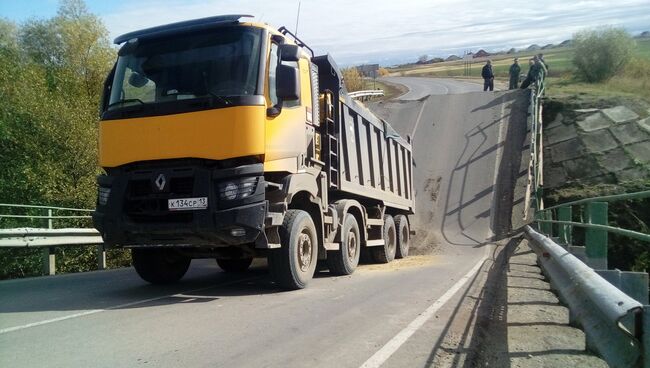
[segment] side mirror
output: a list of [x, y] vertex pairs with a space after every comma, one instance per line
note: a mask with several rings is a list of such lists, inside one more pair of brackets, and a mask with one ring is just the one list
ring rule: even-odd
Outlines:
[[289, 44], [283, 44], [279, 46], [279, 50], [280, 60], [283, 61], [295, 62], [299, 61], [300, 55], [300, 49], [298, 46]]
[[132, 86], [138, 88], [140, 88], [146, 85], [149, 81], [149, 79], [148, 79], [139, 73], [135, 72], [134, 72], [129, 76], [128, 83]]
[[300, 97], [300, 81], [298, 68], [291, 66], [279, 64], [277, 70], [276, 91], [279, 99], [283, 101], [289, 101], [298, 100]]

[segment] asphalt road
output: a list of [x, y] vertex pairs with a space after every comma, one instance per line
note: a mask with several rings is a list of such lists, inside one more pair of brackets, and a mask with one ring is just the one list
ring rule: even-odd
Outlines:
[[456, 94], [481, 91], [483, 87], [477, 83], [448, 79], [419, 77], [385, 77], [381, 80], [402, 84], [407, 86], [409, 91], [400, 97], [401, 100], [417, 100], [430, 95], [437, 95]]
[[[511, 154], [503, 161], [503, 142], [514, 120], [521, 120], [521, 112], [512, 112], [510, 107], [520, 96], [516, 93], [473, 93], [433, 96], [422, 101], [403, 101], [387, 103], [375, 108], [401, 133], [413, 136], [417, 214], [413, 221], [418, 234], [415, 240], [417, 248], [426, 255], [412, 257], [386, 265], [363, 265], [350, 277], [331, 277], [325, 272], [319, 273], [306, 290], [280, 293], [272, 283], [263, 262], [257, 263], [249, 273], [242, 275], [226, 275], [210, 260], [194, 261], [190, 271], [182, 281], [172, 286], [151, 286], [140, 280], [131, 269], [125, 269], [0, 282], [0, 366], [5, 367], [328, 367], [414, 367], [431, 365], [448, 320], [457, 313], [456, 302], [491, 249], [492, 239], [504, 225], [498, 219], [505, 216], [492, 199], [501, 194], [496, 184], [502, 182], [504, 162], [519, 162], [520, 157]], [[392, 80], [413, 88], [405, 97], [412, 99], [424, 93], [438, 93], [444, 87], [449, 92], [468, 92], [481, 86], [461, 82], [405, 78]]]

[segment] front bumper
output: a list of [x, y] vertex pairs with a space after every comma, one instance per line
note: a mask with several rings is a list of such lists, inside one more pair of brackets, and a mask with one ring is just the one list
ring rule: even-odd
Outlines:
[[[97, 208], [93, 215], [93, 222], [108, 246], [153, 245], [185, 245], [206, 247], [233, 246], [254, 243], [261, 237], [265, 241], [264, 224], [268, 206], [265, 196], [265, 185], [261, 164], [246, 165], [227, 169], [211, 168], [197, 163], [187, 164], [166, 163], [149, 167], [133, 169], [129, 168], [113, 169], [105, 176], [98, 177], [101, 198], [103, 192], [105, 201], [98, 200]], [[229, 201], [219, 197], [219, 183], [244, 178], [257, 177], [257, 182], [253, 192], [249, 197]], [[197, 210], [169, 211], [167, 207], [167, 199], [189, 198], [208, 197], [208, 205], [206, 209]], [[166, 178], [162, 190], [155, 182], [161, 174]], [[106, 196], [107, 188], [111, 192]]]

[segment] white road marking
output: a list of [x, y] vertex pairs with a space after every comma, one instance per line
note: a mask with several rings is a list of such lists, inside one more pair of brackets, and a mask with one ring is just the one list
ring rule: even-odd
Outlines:
[[469, 272], [460, 279], [437, 300], [402, 330], [389, 341], [379, 350], [361, 365], [360, 368], [378, 368], [384, 363], [419, 329], [445, 304], [476, 274], [483, 265], [488, 256], [488, 251], [491, 246], [486, 246], [484, 255]]
[[415, 135], [415, 133], [420, 121], [422, 114], [427, 102], [428, 102], [428, 98], [426, 99], [425, 99], [422, 105], [417, 118], [416, 117], [416, 122], [412, 132], [411, 135], [412, 139]]
[[172, 297], [182, 297], [186, 294], [194, 292], [206, 290], [219, 287], [227, 286], [238, 283], [261, 278], [258, 276], [244, 279], [236, 280], [220, 284], [185, 291], [175, 294], [171, 294], [122, 304], [101, 309], [95, 309], [73, 314], [26, 324], [24, 325], [17, 326], [0, 329], [0, 335], [3, 334], [16, 331], [61, 321], [85, 316], [95, 314], [106, 311], [118, 309], [146, 303]]

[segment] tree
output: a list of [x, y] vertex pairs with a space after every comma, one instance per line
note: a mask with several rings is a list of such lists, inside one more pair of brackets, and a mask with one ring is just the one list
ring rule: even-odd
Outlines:
[[17, 32], [18, 28], [17, 28], [16, 24], [6, 19], [0, 18], [0, 49], [15, 48], [17, 45]]
[[[0, 203], [43, 204], [71, 207], [92, 208], [96, 199], [95, 178], [99, 171], [97, 164], [97, 138], [98, 108], [103, 82], [117, 56], [108, 39], [108, 32], [98, 17], [88, 12], [81, 0], [63, 0], [60, 5], [57, 15], [50, 19], [29, 21], [19, 26], [3, 20], [0, 23], [0, 124]], [[0, 277], [18, 274], [31, 274], [21, 264], [12, 268], [8, 266], [15, 257], [0, 253]], [[76, 259], [93, 259], [91, 248], [83, 248], [78, 251], [70, 250], [67, 254], [75, 254]], [[69, 262], [60, 270], [84, 269], [84, 262], [70, 262], [70, 258], [60, 257], [62, 262]]]
[[352, 92], [362, 90], [364, 85], [362, 77], [358, 71], [356, 67], [350, 67], [342, 70], [343, 80], [348, 92]]
[[586, 30], [576, 33], [573, 40], [574, 50], [573, 64], [575, 65], [578, 77], [590, 83], [602, 82], [609, 79], [622, 70], [630, 59], [635, 45], [634, 40], [624, 29], [610, 27], [594, 30]]
[[425, 63], [428, 59], [428, 55], [424, 54], [426, 55], [421, 55], [418, 59], [418, 63], [423, 64], [421, 63]]

